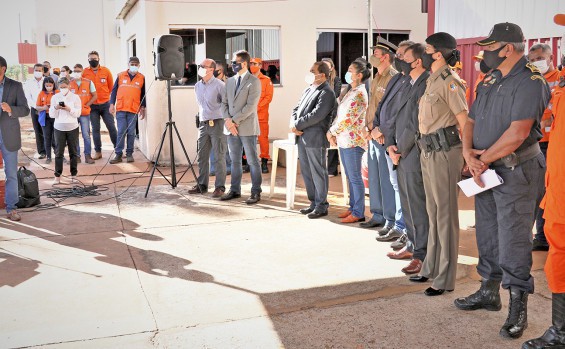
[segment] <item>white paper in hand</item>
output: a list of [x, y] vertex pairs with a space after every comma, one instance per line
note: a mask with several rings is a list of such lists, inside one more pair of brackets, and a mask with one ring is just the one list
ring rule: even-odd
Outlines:
[[476, 184], [473, 178], [466, 179], [459, 182], [458, 184], [461, 189], [467, 197], [470, 197], [500, 185], [504, 183], [501, 177], [492, 169], [489, 169], [482, 173], [480, 177], [485, 186], [486, 187], [482, 188]]

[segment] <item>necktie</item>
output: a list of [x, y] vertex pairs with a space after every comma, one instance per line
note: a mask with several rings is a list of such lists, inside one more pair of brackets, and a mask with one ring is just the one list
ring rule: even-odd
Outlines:
[[235, 92], [236, 95], [237, 93], [237, 92], [240, 86], [241, 80], [241, 76], [239, 76], [237, 80]]

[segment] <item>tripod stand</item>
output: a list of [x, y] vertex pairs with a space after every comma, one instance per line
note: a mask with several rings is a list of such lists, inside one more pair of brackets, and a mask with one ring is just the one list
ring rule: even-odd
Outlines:
[[[169, 119], [163, 132], [157, 156], [154, 162], [149, 182], [146, 190], [145, 197], [147, 197], [154, 175], [155, 171], [158, 171], [165, 180], [171, 185], [173, 189], [177, 187], [178, 182], [180, 182], [189, 169], [191, 170], [195, 180], [197, 182], [197, 177], [192, 163], [189, 157], [174, 121], [172, 121], [171, 94], [171, 80], [167, 80], [168, 109], [169, 115]], [[188, 162], [188, 167], [177, 181], [176, 175], [176, 167], [174, 159], [173, 128]], [[158, 163], [165, 140], [168, 131], [169, 135], [170, 153], [171, 161], [170, 159], [171, 181], [158, 169]], [[200, 190], [200, 186], [198, 186]]]

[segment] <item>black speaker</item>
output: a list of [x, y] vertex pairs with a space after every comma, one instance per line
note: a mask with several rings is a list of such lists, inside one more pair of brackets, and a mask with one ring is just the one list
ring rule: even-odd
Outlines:
[[183, 42], [181, 37], [177, 35], [162, 35], [154, 39], [154, 48], [153, 53], [154, 57], [155, 75], [156, 79], [163, 80], [174, 80], [181, 79], [184, 74], [185, 58], [184, 60]]

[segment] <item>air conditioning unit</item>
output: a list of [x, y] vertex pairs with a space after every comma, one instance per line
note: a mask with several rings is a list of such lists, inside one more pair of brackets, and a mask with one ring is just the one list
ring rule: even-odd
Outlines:
[[61, 47], [68, 46], [69, 44], [69, 38], [67, 34], [63, 32], [48, 32], [47, 35], [47, 45], [51, 47]]

